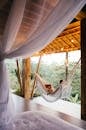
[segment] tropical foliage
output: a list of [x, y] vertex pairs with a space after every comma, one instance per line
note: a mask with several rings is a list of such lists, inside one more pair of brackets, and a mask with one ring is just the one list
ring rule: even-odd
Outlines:
[[[50, 83], [55, 87], [57, 87], [59, 82], [61, 79], [65, 79], [65, 66], [63, 65], [60, 66], [55, 63], [48, 65], [41, 63], [39, 70], [40, 75], [45, 79], [43, 80], [45, 80], [49, 83]], [[75, 102], [76, 101], [77, 103], [80, 103], [80, 96], [81, 98], [80, 93], [80, 65], [76, 70], [73, 78], [72, 85], [72, 90], [70, 98], [68, 100], [72, 102]], [[36, 64], [32, 63], [32, 73], [33, 75], [36, 69], [37, 64], [36, 66]], [[70, 72], [71, 71], [73, 67], [76, 63], [70, 63], [69, 68], [69, 74]], [[76, 100], [76, 96], [77, 98], [77, 102]]]
[[[49, 83], [51, 83], [55, 88], [57, 87], [59, 82], [61, 79], [65, 79], [65, 65], [60, 65], [60, 67], [57, 63], [53, 63], [49, 65], [42, 63], [40, 64], [39, 73], [44, 79], [45, 80]], [[69, 97], [68, 101], [80, 103], [80, 97], [81, 99], [80, 92], [80, 65], [76, 70], [75, 74], [73, 78], [72, 86], [72, 90], [70, 98]], [[13, 91], [16, 90], [18, 91], [16, 93], [20, 95], [21, 95], [20, 93], [20, 89], [17, 77], [16, 76], [16, 63], [14, 60], [11, 64], [10, 62], [8, 63], [7, 61], [7, 66], [9, 71], [11, 82], [11, 87]], [[32, 82], [34, 78], [34, 73], [36, 70], [37, 64], [32, 62], [31, 65], [31, 85], [32, 83]], [[75, 63], [70, 63], [69, 66], [69, 74], [72, 69]], [[37, 96], [36, 92], [35, 95], [36, 96]]]

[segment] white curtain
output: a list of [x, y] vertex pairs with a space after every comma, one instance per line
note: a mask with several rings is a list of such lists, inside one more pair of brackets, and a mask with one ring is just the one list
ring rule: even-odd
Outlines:
[[[86, 2], [86, 0], [41, 0], [36, 0], [38, 1], [32, 0], [14, 0], [13, 3], [7, 22], [3, 36], [1, 41], [0, 42], [0, 73], [1, 77], [0, 78], [0, 126], [4, 125], [10, 121], [12, 115], [9, 106], [10, 108], [9, 101], [9, 84], [8, 77], [6, 72], [6, 68], [4, 63], [4, 59], [8, 58], [12, 58], [21, 57], [30, 56], [34, 53], [42, 49], [48, 44], [65, 29], [65, 28], [72, 20], [85, 4]], [[17, 40], [19, 34], [20, 35], [21, 34], [22, 26], [23, 26], [25, 17], [26, 11], [28, 12], [28, 19], [32, 19], [33, 19], [34, 22], [32, 23], [29, 21], [30, 26], [29, 27], [25, 37], [27, 39], [23, 40], [20, 38], [22, 40]], [[30, 14], [34, 14], [34, 18], [33, 15]]]

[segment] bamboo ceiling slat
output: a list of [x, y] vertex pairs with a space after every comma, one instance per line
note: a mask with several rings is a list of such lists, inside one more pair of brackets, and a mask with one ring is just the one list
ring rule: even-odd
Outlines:
[[65, 35], [62, 39], [64, 44], [67, 44], [70, 49], [71, 45], [73, 47], [75, 47], [70, 44], [71, 42]]
[[[78, 44], [78, 42], [73, 36], [73, 41], [72, 44], [76, 47], [77, 47], [81, 44]], [[72, 38], [71, 33], [68, 38], [70, 40], [72, 40]]]
[[[75, 35], [72, 36], [77, 40], [78, 44], [80, 44], [80, 34], [78, 33]], [[78, 37], [78, 38], [77, 39], [77, 37]]]
[[68, 44], [64, 43], [62, 39], [63, 38], [58, 38], [57, 41], [61, 43], [59, 44], [63, 45], [60, 47], [64, 46], [62, 47], [68, 48], [69, 47]]
[[[57, 46], [59, 47], [57, 48], [61, 48], [62, 47], [61, 43], [56, 40], [55, 39], [52, 43], [52, 45], [53, 47], [55, 43], [56, 45]], [[54, 43], [54, 44], [53, 45], [53, 43]]]
[[78, 50], [80, 49], [80, 21], [77, 21], [79, 22], [75, 22], [70, 24], [69, 25], [59, 36], [54, 39], [56, 40], [54, 40], [46, 47], [41, 51], [40, 51], [38, 55], [42, 53], [43, 54], [48, 54], [52, 53], [65, 52], [69, 51]]
[[75, 46], [78, 46], [76, 47], [80, 46], [80, 42], [78, 42], [78, 40], [73, 36], [75, 40], [75, 44], [76, 42]]

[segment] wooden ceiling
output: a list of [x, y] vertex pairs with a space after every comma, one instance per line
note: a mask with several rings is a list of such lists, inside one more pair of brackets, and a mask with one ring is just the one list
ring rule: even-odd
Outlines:
[[68, 25], [66, 29], [57, 37], [54, 39], [56, 40], [54, 40], [47, 46], [41, 51], [40, 52], [35, 54], [35, 55], [38, 54], [38, 55], [43, 54], [41, 55], [45, 54], [56, 53], [62, 52], [66, 52], [75, 50], [79, 50], [80, 48], [80, 21], [78, 21], [73, 23], [72, 23]]
[[[41, 51], [35, 54], [35, 55], [46, 54], [62, 52], [72, 51], [75, 50], [79, 50], [80, 48], [80, 20], [84, 17], [86, 17], [86, 10], [85, 10], [86, 8], [82, 8], [84, 9], [76, 16], [77, 21], [70, 24], [68, 26], [57, 38], [56, 36], [56, 39], [51, 42], [53, 43], [51, 43]], [[29, 4], [27, 1], [27, 3], [24, 14], [24, 16], [19, 32], [15, 43], [15, 47], [19, 44], [17, 43], [23, 42], [25, 41], [28, 33], [28, 29], [29, 31], [35, 23], [37, 16], [38, 18], [40, 14], [37, 12], [36, 12], [38, 7], [39, 9], [42, 4], [42, 0], [40, 0], [39, 6], [36, 5], [36, 1], [34, 0], [32, 0], [32, 3], [30, 9], [31, 7], [31, 11], [28, 12], [27, 8]], [[0, 39], [2, 38], [5, 26], [12, 3], [13, 0], [0, 0]], [[47, 8], [51, 8], [50, 9], [53, 7], [49, 4], [49, 0], [48, 1], [45, 9], [45, 13], [47, 12]], [[34, 19], [31, 18], [35, 17], [34, 18]], [[35, 9], [36, 6], [36, 11]], [[29, 16], [31, 17], [28, 17]]]

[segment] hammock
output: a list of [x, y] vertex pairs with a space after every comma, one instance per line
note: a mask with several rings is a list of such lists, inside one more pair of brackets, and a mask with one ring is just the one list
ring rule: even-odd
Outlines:
[[69, 75], [68, 76], [67, 80], [64, 80], [60, 83], [59, 84], [56, 90], [52, 85], [47, 83], [42, 79], [38, 73], [35, 73], [36, 77], [36, 86], [40, 92], [40, 93], [44, 99], [50, 102], [53, 102], [59, 99], [65, 99], [69, 97], [71, 93], [72, 88], [71, 84], [73, 79], [73, 77], [75, 73], [75, 71], [78, 66], [80, 62], [81, 58], [79, 60], [73, 68]]

